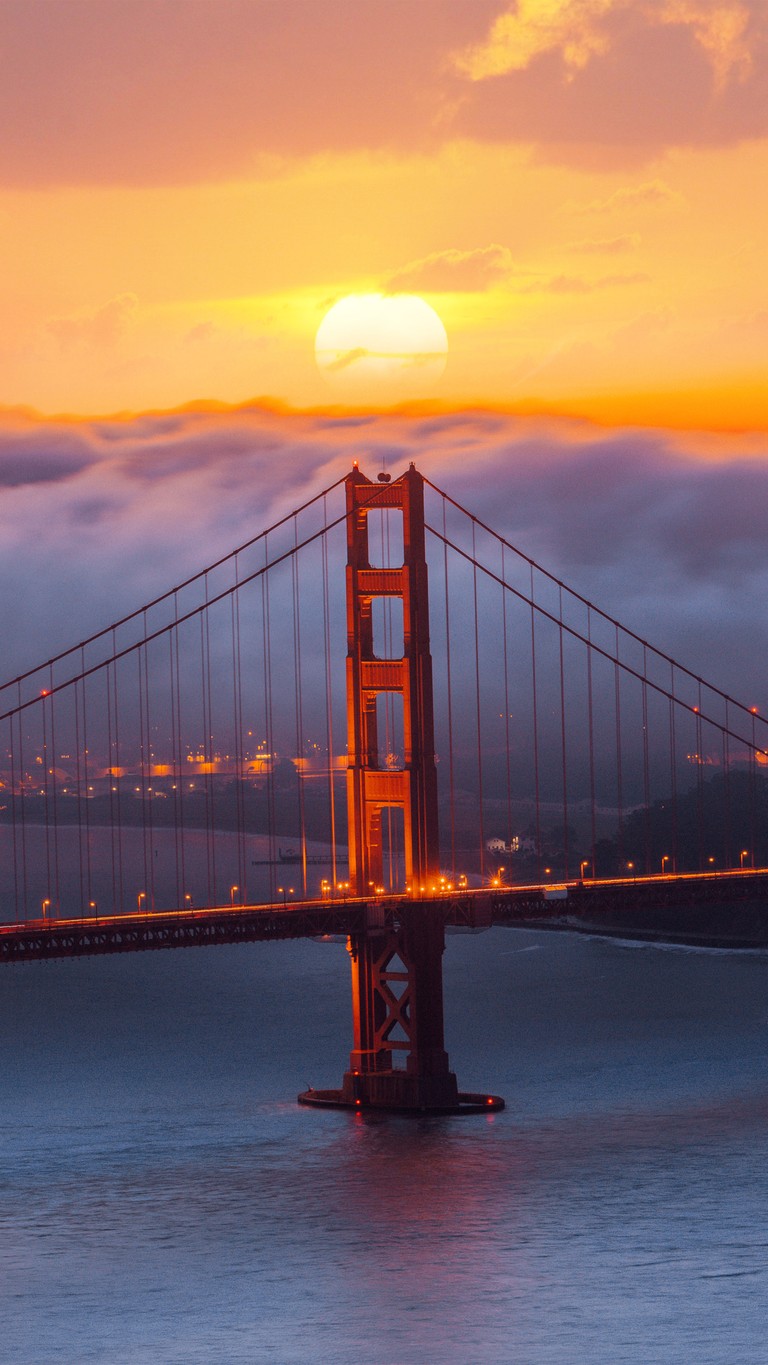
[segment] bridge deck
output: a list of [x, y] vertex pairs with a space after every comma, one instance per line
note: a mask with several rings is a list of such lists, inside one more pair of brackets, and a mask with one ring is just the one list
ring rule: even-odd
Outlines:
[[[497, 924], [537, 927], [722, 946], [768, 947], [768, 869], [646, 877], [447, 892], [438, 897], [447, 927], [478, 929]], [[386, 896], [373, 899], [315, 900], [298, 903], [171, 910], [71, 919], [50, 919], [0, 925], [0, 962], [7, 963], [147, 950], [314, 937], [342, 936], [395, 925], [404, 906], [413, 906], [412, 898]]]

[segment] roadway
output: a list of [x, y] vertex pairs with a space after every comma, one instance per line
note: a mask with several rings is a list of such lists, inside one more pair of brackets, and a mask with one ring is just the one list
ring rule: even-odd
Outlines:
[[555, 883], [508, 886], [500, 883], [477, 889], [431, 891], [421, 896], [343, 897], [256, 905], [174, 909], [61, 919], [55, 918], [0, 924], [0, 962], [19, 962], [159, 949], [208, 946], [281, 939], [338, 937], [396, 927], [405, 915], [416, 912], [420, 902], [440, 903], [446, 927], [476, 931], [496, 925], [572, 931], [723, 947], [768, 947], [768, 868], [674, 875], [670, 873], [599, 880], [581, 879]]

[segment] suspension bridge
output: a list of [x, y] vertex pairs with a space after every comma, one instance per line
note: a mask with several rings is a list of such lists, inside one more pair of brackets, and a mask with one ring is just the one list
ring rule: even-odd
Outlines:
[[355, 465], [351, 472], [236, 549], [136, 611], [0, 686], [0, 958], [5, 962], [302, 937], [345, 937], [352, 965], [353, 1049], [340, 1090], [305, 1092], [303, 1103], [422, 1112], [471, 1112], [502, 1107], [499, 1097], [459, 1091], [444, 1045], [442, 971], [445, 931], [508, 923], [754, 947], [768, 944], [767, 724], [754, 706], [738, 702], [571, 589], [416, 470], [370, 480]]

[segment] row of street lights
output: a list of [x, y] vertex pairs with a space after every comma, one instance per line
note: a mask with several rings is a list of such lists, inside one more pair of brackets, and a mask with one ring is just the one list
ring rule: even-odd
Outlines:
[[[491, 886], [498, 887], [504, 884], [505, 867], [499, 867], [497, 874], [490, 879]], [[585, 859], [580, 861], [579, 870], [580, 881], [585, 879], [585, 870], [592, 865], [592, 859]], [[672, 860], [670, 855], [662, 855], [660, 863], [660, 870], [662, 875], [667, 875], [668, 865]], [[740, 870], [744, 870], [744, 860], [750, 856], [750, 849], [742, 849], [739, 854], [739, 864]], [[636, 875], [636, 863], [630, 860], [625, 863], [626, 871], [634, 876]], [[717, 860], [714, 856], [709, 856], [707, 862], [709, 869], [713, 871]], [[548, 866], [543, 869], [545, 877], [551, 876], [552, 868]]]
[[[343, 898], [350, 896], [350, 885], [348, 881], [332, 885], [328, 879], [322, 879], [320, 887], [322, 899], [331, 898], [334, 893], [340, 893]], [[52, 900], [47, 897], [41, 901], [42, 920], [47, 922], [51, 917]], [[288, 898], [295, 895], [295, 888], [279, 886], [277, 890], [282, 897], [284, 905], [288, 904]], [[494, 887], [501, 887], [504, 883], [505, 867], [499, 867], [497, 874], [489, 882]], [[139, 913], [146, 908], [147, 894], [144, 890], [137, 894], [137, 909]], [[240, 888], [238, 884], [232, 884], [229, 889], [230, 905], [234, 908]], [[742, 849], [739, 854], [739, 869], [744, 871], [744, 860], [750, 856], [750, 849]], [[666, 874], [668, 865], [671, 861], [670, 855], [662, 855], [660, 868], [662, 876]], [[585, 869], [591, 866], [591, 859], [585, 859], [580, 862], [580, 879], [585, 880]], [[184, 893], [184, 908], [193, 909], [193, 899], [191, 893]], [[383, 894], [386, 889], [371, 882], [369, 886], [373, 894]], [[636, 876], [634, 861], [627, 861], [626, 870], [630, 875]], [[90, 899], [88, 909], [93, 914], [97, 913], [97, 902]], [[467, 879], [464, 874], [459, 880], [459, 889], [467, 889]], [[453, 884], [448, 885], [443, 877], [439, 890], [453, 889]], [[716, 859], [712, 855], [707, 859], [710, 869], [714, 870]], [[545, 867], [544, 872], [545, 876], [551, 875], [552, 867]]]

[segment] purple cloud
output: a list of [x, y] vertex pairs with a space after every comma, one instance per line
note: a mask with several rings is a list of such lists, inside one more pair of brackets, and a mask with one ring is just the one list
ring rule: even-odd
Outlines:
[[768, 644], [764, 607], [768, 586], [768, 545], [764, 529], [768, 492], [768, 450], [754, 438], [688, 436], [652, 431], [608, 431], [586, 424], [524, 419], [483, 411], [424, 416], [280, 414], [253, 405], [228, 411], [156, 414], [116, 423], [57, 424], [9, 417], [0, 423], [0, 472], [7, 489], [0, 512], [0, 569], [5, 587], [0, 612], [6, 676], [120, 616], [240, 544], [312, 493], [341, 477], [356, 459], [372, 478], [382, 466], [395, 476], [411, 462], [516, 545], [610, 612], [733, 692], [763, 693], [763, 660]]

